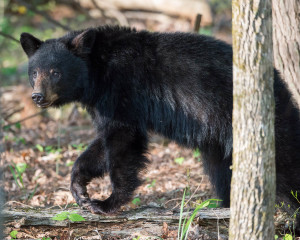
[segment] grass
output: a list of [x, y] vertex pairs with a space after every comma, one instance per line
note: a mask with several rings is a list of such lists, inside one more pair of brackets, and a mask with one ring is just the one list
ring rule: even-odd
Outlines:
[[216, 199], [210, 199], [203, 202], [196, 207], [192, 214], [189, 218], [185, 217], [183, 221], [183, 212], [185, 201], [186, 190], [185, 188], [183, 195], [181, 203], [180, 211], [180, 215], [178, 231], [178, 235], [177, 239], [180, 240], [186, 240], [188, 236], [191, 224], [199, 211], [200, 210], [206, 207], [212, 208], [213, 207], [217, 207], [218, 205], [217, 203], [222, 200]]

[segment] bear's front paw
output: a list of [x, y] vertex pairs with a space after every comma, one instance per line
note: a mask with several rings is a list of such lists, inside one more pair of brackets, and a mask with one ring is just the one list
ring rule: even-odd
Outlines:
[[86, 207], [88, 209], [92, 212], [92, 213], [97, 214], [111, 215], [117, 212], [119, 208], [119, 207], [114, 206], [114, 204], [112, 203], [110, 198], [106, 199], [107, 200], [102, 201], [95, 199], [90, 200], [90, 201]]
[[90, 206], [90, 201], [91, 201], [87, 192], [87, 190], [86, 186], [78, 184], [79, 183], [72, 183], [70, 189], [72, 194], [75, 199], [76, 203], [81, 207], [88, 207], [89, 204]]

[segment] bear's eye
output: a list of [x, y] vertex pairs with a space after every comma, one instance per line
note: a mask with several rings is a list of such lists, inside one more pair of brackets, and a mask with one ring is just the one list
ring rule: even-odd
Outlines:
[[34, 80], [37, 76], [37, 71], [34, 71], [33, 74], [33, 75]]
[[60, 78], [61, 74], [59, 72], [55, 71], [52, 73], [53, 77], [58, 78]]

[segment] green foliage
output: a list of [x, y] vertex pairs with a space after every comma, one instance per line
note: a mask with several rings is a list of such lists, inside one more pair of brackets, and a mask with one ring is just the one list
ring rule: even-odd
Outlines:
[[16, 183], [20, 188], [24, 188], [23, 183], [23, 178], [22, 176], [26, 169], [27, 169], [28, 165], [25, 163], [20, 163], [16, 164], [14, 163], [11, 165], [9, 165], [10, 170]]
[[210, 199], [209, 205], [206, 207], [211, 208], [216, 208], [220, 207], [222, 200], [218, 199]]
[[[293, 238], [293, 233], [295, 236], [294, 230], [295, 229], [291, 227], [290, 226], [289, 231], [292, 234], [286, 234], [283, 236], [283, 240], [292, 240], [296, 238]], [[293, 227], [295, 224], [296, 218], [299, 213], [300, 209], [300, 207], [298, 207], [291, 216], [293, 218], [292, 223]], [[297, 191], [294, 192], [292, 189], [291, 192], [292, 195], [296, 200], [300, 205], [300, 200], [299, 200]], [[280, 202], [280, 204], [275, 204], [275, 207], [279, 209], [286, 205], [285, 204], [284, 202]], [[289, 208], [291, 207], [290, 204], [287, 204], [287, 208]], [[279, 236], [275, 235], [275, 239], [278, 239], [278, 237]]]
[[18, 238], [17, 237], [18, 231], [16, 230], [12, 230], [14, 231], [10, 232], [10, 236], [14, 239]]
[[285, 234], [285, 237], [284, 235], [283, 240], [293, 240], [293, 236], [289, 234]]
[[28, 198], [28, 202], [29, 201], [32, 199], [36, 192], [39, 185], [40, 184], [36, 184], [35, 188], [34, 189], [30, 194]]
[[54, 146], [49, 146], [51, 145], [44, 147], [42, 145], [38, 144], [36, 144], [35, 147], [37, 150], [43, 153], [45, 152], [48, 153], [58, 153], [62, 152], [62, 149], [60, 148], [58, 148]]
[[132, 201], [133, 204], [136, 205], [140, 205], [141, 201], [140, 198], [136, 197], [138, 198], [134, 198]]
[[155, 178], [154, 180], [152, 180], [151, 184], [148, 185], [147, 188], [150, 188], [155, 186], [156, 182]]
[[139, 240], [140, 238], [140, 236], [136, 236], [138, 237], [131, 239], [134, 240]]
[[85, 221], [85, 217], [84, 219], [81, 215], [78, 214], [74, 211], [70, 212], [66, 211], [67, 212], [62, 212], [56, 215], [52, 218], [52, 220], [61, 221], [68, 220], [72, 222], [76, 222]]
[[18, 69], [14, 66], [10, 67], [3, 67], [1, 70], [1, 74], [4, 76], [10, 76], [16, 74], [17, 70]]
[[193, 157], [197, 159], [198, 162], [202, 161], [201, 160], [201, 154], [199, 149], [197, 148], [196, 148], [193, 153]]
[[70, 161], [66, 163], [66, 166], [70, 167], [68, 166], [73, 166], [74, 165], [74, 161]]
[[40, 152], [44, 152], [44, 147], [42, 145], [38, 144], [35, 145], [35, 146]]
[[71, 146], [77, 150], [79, 151], [83, 151], [87, 149], [87, 145], [82, 143], [78, 144], [72, 144]]
[[200, 29], [199, 34], [210, 36], [212, 36], [212, 28], [210, 27], [204, 27]]
[[214, 14], [219, 14], [227, 10], [227, 11], [231, 11], [231, 0], [209, 0], [211, 7], [212, 5], [213, 11], [216, 13]]
[[45, 152], [50, 153], [58, 153], [62, 152], [62, 149], [61, 148], [57, 148], [53, 146], [47, 146], [44, 148]]
[[182, 201], [181, 200], [180, 215], [178, 233], [178, 240], [186, 240], [188, 236], [189, 231], [191, 224], [196, 216], [199, 210], [200, 210], [205, 207], [209, 207], [209, 205], [215, 206], [215, 204], [222, 200], [216, 199], [210, 199], [203, 202], [199, 205], [196, 208], [188, 220], [186, 216], [182, 224], [183, 214], [183, 209], [185, 201], [186, 189], [183, 194]]
[[20, 130], [21, 128], [21, 124], [22, 123], [18, 122], [16, 124], [15, 122], [15, 127]]
[[173, 161], [176, 161], [174, 162], [180, 165], [182, 165], [184, 160], [184, 157], [180, 157], [178, 158], [177, 158]]

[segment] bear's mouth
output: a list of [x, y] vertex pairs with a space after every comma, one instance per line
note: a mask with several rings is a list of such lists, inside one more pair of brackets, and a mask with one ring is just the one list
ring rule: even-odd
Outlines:
[[53, 102], [43, 102], [45, 103], [37, 104], [38, 107], [42, 108], [46, 108], [52, 105]]

